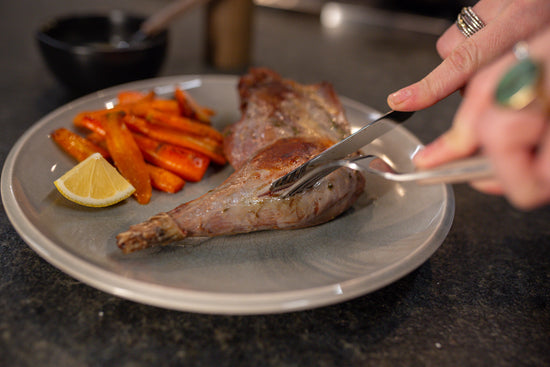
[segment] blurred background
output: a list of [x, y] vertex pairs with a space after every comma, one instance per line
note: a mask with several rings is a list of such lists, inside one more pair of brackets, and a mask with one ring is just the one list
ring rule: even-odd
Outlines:
[[[463, 0], [438, 1], [434, 0], [403, 1], [393, 0], [352, 0], [338, 1], [316, 0], [253, 0], [254, 8], [252, 19], [249, 62], [237, 68], [220, 68], [207, 61], [208, 50], [207, 33], [209, 18], [208, 5], [196, 6], [176, 19], [169, 27], [169, 42], [165, 59], [157, 76], [219, 73], [240, 74], [250, 66], [264, 66], [272, 68], [286, 77], [306, 83], [324, 80], [332, 82], [339, 93], [380, 110], [387, 110], [386, 95], [421, 78], [440, 62], [435, 47], [436, 38], [453, 23], [461, 8], [475, 2]], [[51, 0], [47, 1], [22, 0], [15, 2], [0, 1], [0, 12], [5, 16], [0, 25], [0, 43], [4, 48], [0, 86], [5, 90], [3, 103], [13, 108], [0, 110], [3, 119], [19, 119], [26, 116], [22, 129], [28, 127], [46, 113], [88, 92], [76, 91], [63, 87], [48, 68], [41, 55], [35, 38], [37, 30], [53, 18], [71, 14], [99, 13], [117, 9], [145, 16], [152, 14], [168, 4], [170, 0], [111, 0], [77, 1]], [[417, 123], [424, 141], [444, 131], [456, 107], [458, 99], [453, 98], [442, 106], [441, 123], [436, 123], [428, 135], [423, 136], [423, 124]], [[9, 91], [20, 91], [23, 85], [35, 85], [21, 93], [13, 93]], [[21, 111], [27, 105], [36, 105], [36, 109]]]
[[395, 0], [296, 0], [254, 0], [256, 4], [263, 6], [270, 7], [315, 13], [320, 13], [324, 5], [333, 2], [341, 4], [348, 4], [362, 6], [366, 12], [370, 11], [381, 10], [393, 12], [401, 12], [442, 18], [454, 21], [457, 14], [456, 10], [464, 6], [473, 5], [477, 1], [469, 0], [415, 0], [411, 1]]

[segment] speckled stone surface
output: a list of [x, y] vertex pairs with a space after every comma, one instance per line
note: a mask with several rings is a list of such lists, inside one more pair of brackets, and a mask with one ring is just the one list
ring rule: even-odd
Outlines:
[[[134, 303], [97, 290], [74, 279], [44, 261], [22, 241], [9, 222], [3, 209], [0, 213], [0, 366], [355, 366], [550, 366], [550, 207], [526, 213], [515, 210], [502, 198], [483, 195], [464, 185], [456, 185], [456, 217], [447, 239], [431, 258], [407, 276], [376, 292], [336, 305], [287, 314], [251, 316], [217, 316], [172, 311]], [[260, 8], [255, 15], [253, 64], [274, 68], [285, 76], [304, 82], [330, 80], [339, 93], [384, 111], [386, 94], [421, 77], [439, 62], [435, 49], [435, 37], [372, 27], [363, 27], [330, 32], [321, 28], [317, 17]], [[43, 115], [77, 97], [62, 89], [46, 70], [32, 37], [35, 27], [50, 16], [75, 10], [106, 9], [112, 6], [149, 13], [165, 2], [151, 0], [82, 2], [55, 0], [44, 2], [22, 1], [1, 3], [0, 42], [3, 51], [0, 60], [0, 160], [2, 164], [16, 139]], [[173, 25], [171, 50], [162, 75], [218, 72], [203, 65], [203, 10], [198, 8]], [[426, 143], [448, 128], [461, 97], [455, 95], [433, 107], [417, 113], [405, 126]]]

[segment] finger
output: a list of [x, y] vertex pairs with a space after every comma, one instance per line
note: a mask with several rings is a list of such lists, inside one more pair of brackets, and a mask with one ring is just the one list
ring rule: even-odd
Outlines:
[[473, 129], [462, 124], [457, 124], [423, 149], [417, 152], [413, 158], [413, 163], [420, 168], [429, 168], [440, 165], [444, 163], [466, 157], [472, 154], [477, 150], [478, 144], [478, 140], [473, 134]]
[[541, 135], [545, 133], [546, 125], [544, 119], [538, 110], [533, 109], [516, 112], [496, 108], [486, 114], [487, 123], [478, 125], [480, 140], [487, 155], [491, 158], [497, 178], [502, 186], [502, 191], [515, 206], [524, 209], [531, 209], [541, 201], [550, 198], [550, 186], [536, 174], [537, 158], [536, 148], [539, 143]]
[[[391, 109], [407, 111], [417, 110], [429, 107], [452, 93], [464, 85], [474, 72], [491, 61], [497, 56], [511, 48], [514, 43], [525, 38], [547, 22], [550, 17], [550, 3], [546, 0], [532, 0], [528, 2], [513, 2], [502, 10], [495, 19], [484, 28], [471, 37], [466, 39], [452, 50], [446, 59], [422, 80], [389, 95], [387, 101]], [[522, 4], [524, 8], [519, 8]]]
[[455, 48], [451, 54], [444, 61], [425, 77], [418, 82], [411, 85], [389, 95], [387, 102], [393, 110], [413, 111], [429, 107], [451, 94], [465, 85], [475, 72], [498, 53], [501, 47], [511, 47], [515, 40], [491, 40], [487, 38], [502, 38], [498, 35], [490, 35], [482, 37], [481, 33], [486, 29], [490, 32], [489, 26], [479, 32], [479, 38], [469, 38]]
[[537, 160], [535, 168], [536, 173], [541, 180], [550, 188], [550, 116], [545, 123], [545, 132], [543, 133], [543, 137], [539, 145], [537, 155]]
[[459, 108], [454, 120], [451, 128], [434, 141], [416, 153], [413, 159], [414, 164], [420, 168], [430, 168], [451, 161], [466, 157], [471, 155], [477, 150], [480, 144], [475, 129], [474, 124], [478, 121], [478, 117], [476, 113], [481, 107], [477, 108], [468, 98], [463, 103]]
[[[466, 36], [461, 33], [456, 24], [450, 26], [438, 40], [436, 44], [436, 48], [442, 59], [447, 58], [451, 53], [453, 49], [466, 40]], [[489, 24], [499, 15], [503, 8], [509, 4], [512, 0], [481, 0], [472, 7], [475, 13], [485, 24]]]
[[550, 40], [550, 27], [544, 32], [543, 32], [530, 43], [530, 52], [535, 60], [545, 60], [544, 69], [547, 73], [543, 78], [543, 84], [541, 87], [541, 93], [534, 107], [539, 108], [546, 113], [545, 130], [538, 148], [538, 158], [536, 167], [537, 173], [541, 179], [545, 181], [550, 188], [550, 77], [548, 73], [550, 70], [550, 47], [548, 47]]
[[[541, 99], [519, 111], [493, 106], [489, 107], [482, 117], [483, 122], [475, 125], [480, 142], [484, 149], [484, 153], [490, 156], [494, 166], [497, 180], [490, 183], [482, 182], [471, 183], [473, 187], [487, 193], [501, 193], [507, 196], [511, 203], [519, 208], [528, 209], [550, 202], [550, 116], [545, 108], [544, 95]], [[481, 73], [473, 82], [480, 83], [475, 88], [483, 88], [483, 85], [495, 85], [490, 80], [498, 80], [515, 61], [512, 57], [508, 56], [503, 58]], [[533, 58], [537, 60], [550, 60], [550, 51], [547, 46], [550, 38], [550, 28], [530, 42], [530, 49]], [[543, 90], [550, 90], [550, 81], [546, 78], [543, 86]], [[482, 93], [493, 93], [489, 88]]]
[[502, 155], [499, 160], [495, 163], [495, 169], [498, 173], [498, 178], [502, 185], [503, 192], [512, 204], [520, 209], [529, 210], [534, 208], [550, 200], [550, 189], [547, 184], [534, 175], [533, 164], [533, 155], [526, 150], [516, 150]]
[[503, 195], [504, 191], [500, 182], [496, 179], [488, 179], [486, 180], [478, 180], [470, 182], [470, 186], [479, 191], [487, 194], [494, 195]]
[[[479, 148], [480, 144], [475, 125], [484, 119], [483, 115], [485, 110], [491, 107], [493, 103], [492, 96], [492, 85], [491, 81], [498, 76], [502, 67], [497, 70], [487, 70], [477, 75], [472, 81], [465, 92], [465, 97], [456, 114], [451, 129], [416, 154], [414, 158], [414, 162], [418, 167], [425, 168], [432, 167], [453, 160], [465, 157], [474, 153]], [[508, 62], [512, 62], [511, 55]]]

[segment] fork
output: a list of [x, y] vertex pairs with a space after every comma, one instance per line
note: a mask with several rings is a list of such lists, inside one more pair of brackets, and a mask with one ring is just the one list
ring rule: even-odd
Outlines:
[[336, 170], [343, 167], [354, 170], [377, 175], [387, 180], [399, 182], [415, 182], [423, 184], [450, 183], [456, 183], [479, 179], [493, 177], [493, 169], [491, 164], [487, 158], [482, 156], [477, 156], [444, 164], [432, 169], [401, 173], [397, 172], [384, 160], [375, 155], [365, 155], [352, 158], [334, 161], [317, 167], [310, 171], [287, 188], [282, 189], [281, 198], [287, 198], [315, 186], [321, 179]]

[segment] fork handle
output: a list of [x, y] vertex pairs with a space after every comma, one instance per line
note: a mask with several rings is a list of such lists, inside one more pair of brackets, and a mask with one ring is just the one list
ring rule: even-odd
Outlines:
[[493, 167], [488, 158], [483, 156], [477, 156], [460, 160], [441, 165], [432, 169], [418, 171], [412, 174], [418, 174], [417, 182], [423, 184], [446, 183], [458, 183], [481, 179], [490, 178], [494, 176], [494, 172]]

